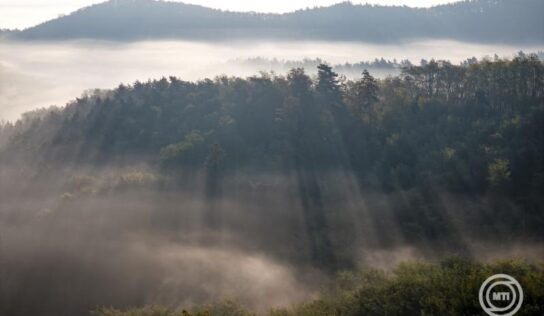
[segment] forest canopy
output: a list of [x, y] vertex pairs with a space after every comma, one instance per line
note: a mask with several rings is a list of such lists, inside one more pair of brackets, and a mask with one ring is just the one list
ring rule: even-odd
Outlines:
[[18, 122], [5, 124], [2, 129], [2, 158], [6, 161], [15, 157], [61, 165], [67, 162], [102, 164], [131, 159], [141, 160], [167, 169], [202, 168], [214, 160], [214, 151], [221, 150], [220, 168], [226, 172], [252, 168], [273, 172], [303, 169], [310, 170], [343, 169], [354, 171], [363, 186], [379, 190], [388, 190], [438, 185], [448, 190], [470, 194], [482, 194], [489, 191], [502, 190], [512, 196], [535, 196], [543, 189], [542, 133], [540, 127], [543, 118], [544, 78], [543, 64], [536, 55], [521, 55], [511, 60], [473, 60], [458, 66], [445, 61], [424, 61], [421, 66], [407, 65], [401, 75], [378, 80], [365, 70], [358, 81], [341, 78], [326, 64], [319, 65], [317, 78], [310, 78], [302, 68], [294, 68], [285, 76], [264, 73], [245, 79], [225, 76], [190, 83], [173, 77], [121, 86], [114, 90], [89, 92], [63, 108], [50, 108], [27, 113]]

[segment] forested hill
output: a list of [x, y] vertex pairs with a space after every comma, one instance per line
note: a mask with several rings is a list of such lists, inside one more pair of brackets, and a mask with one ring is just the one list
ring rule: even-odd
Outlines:
[[508, 60], [485, 61], [463, 66], [433, 61], [425, 65], [406, 67], [401, 76], [378, 80], [365, 72], [360, 80], [340, 82], [332, 69], [320, 64], [318, 78], [314, 81], [300, 68], [294, 69], [285, 76], [256, 76], [245, 79], [221, 77], [195, 82], [187, 82], [173, 78], [121, 86], [112, 91], [99, 91], [81, 97], [64, 108], [54, 108], [28, 113], [17, 123], [5, 125], [0, 131], [1, 148], [0, 157], [4, 163], [15, 161], [41, 165], [60, 166], [70, 163], [112, 164], [116, 162], [142, 161], [167, 169], [196, 169], [214, 166], [224, 171], [257, 170], [269, 172], [287, 172], [294, 170], [349, 170], [358, 175], [361, 185], [381, 190], [437, 185], [452, 191], [477, 194], [496, 189], [504, 190], [510, 194], [538, 197], [544, 189], [544, 124], [544, 66], [535, 54]]
[[[297, 202], [288, 206], [273, 204], [270, 208], [250, 205], [245, 216], [264, 219], [276, 218], [277, 226], [296, 227], [289, 214], [303, 214], [308, 236], [309, 257], [299, 259], [328, 271], [352, 265], [354, 260], [351, 250], [357, 248], [357, 230], [351, 226], [353, 207], [368, 206], [363, 215], [380, 223], [376, 246], [395, 245], [397, 239], [391, 236], [385, 222], [395, 222], [402, 241], [432, 252], [450, 251], [470, 256], [472, 252], [461, 235], [497, 244], [497, 236], [509, 242], [539, 243], [543, 242], [544, 167], [544, 65], [534, 54], [509, 60], [484, 61], [457, 66], [439, 60], [405, 68], [400, 76], [378, 80], [366, 71], [356, 81], [342, 81], [328, 65], [320, 64], [314, 80], [300, 68], [293, 69], [285, 76], [263, 74], [249, 78], [221, 77], [194, 82], [171, 78], [119, 86], [116, 90], [91, 92], [62, 108], [51, 108], [26, 114], [20, 121], [0, 127], [0, 174], [9, 188], [11, 180], [21, 176], [38, 185], [46, 181], [49, 196], [65, 196], [68, 200], [105, 197], [127, 190], [144, 190], [156, 187], [205, 197], [210, 206], [204, 213], [207, 227], [216, 227], [222, 215], [214, 205], [220, 199], [246, 199], [261, 203], [255, 194], [264, 194], [272, 201], [294, 198]], [[62, 187], [55, 194], [53, 182]], [[255, 239], [258, 232], [242, 239]], [[137, 170], [125, 176], [123, 170]], [[290, 230], [284, 236], [298, 236]], [[88, 180], [88, 173], [99, 175]]]
[[176, 38], [206, 40], [213, 39], [255, 38], [321, 40], [393, 42], [432, 38], [482, 42], [515, 43], [544, 43], [544, 21], [542, 17], [544, 2], [540, 0], [471, 0], [425, 9], [364, 5], [356, 5], [346, 2], [328, 7], [308, 9], [285, 14], [265, 14], [222, 11], [199, 6], [180, 3], [149, 0], [111, 0], [111, 1], [81, 9], [76, 12], [13, 34], [12, 38], [41, 40], [84, 39], [132, 40]]

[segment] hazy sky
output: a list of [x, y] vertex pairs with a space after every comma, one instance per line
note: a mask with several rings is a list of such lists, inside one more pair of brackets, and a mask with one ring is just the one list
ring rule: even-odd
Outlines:
[[[101, 2], [105, 0], [0, 0], [0, 28], [23, 28], [31, 26], [56, 17], [61, 14], [66, 14], [84, 6]], [[182, 2], [204, 5], [217, 8], [240, 11], [279, 12], [285, 12], [307, 7], [330, 5], [339, 2], [343, 0], [273, 0], [267, 1], [245, 0], [187, 0]], [[452, 2], [451, 0], [362, 0], [353, 0], [354, 3], [368, 3], [388, 5], [404, 5], [422, 7], [426, 7], [438, 4]]]

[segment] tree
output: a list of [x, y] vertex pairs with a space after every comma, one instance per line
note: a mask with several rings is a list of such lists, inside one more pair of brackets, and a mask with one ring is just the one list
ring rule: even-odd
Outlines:
[[504, 184], [510, 180], [511, 174], [509, 164], [510, 166], [510, 161], [503, 159], [497, 159], [489, 165], [488, 168], [488, 180], [491, 185], [496, 187]]
[[349, 99], [353, 111], [358, 118], [365, 122], [370, 123], [375, 119], [376, 115], [374, 106], [378, 101], [378, 97], [379, 87], [376, 79], [365, 69], [362, 74], [363, 76], [359, 81], [355, 83], [354, 91]]
[[339, 106], [341, 102], [342, 95], [340, 89], [338, 81], [338, 74], [333, 71], [331, 67], [325, 64], [321, 64], [317, 66], [318, 70], [318, 78], [316, 88], [318, 95], [321, 99], [326, 105], [335, 106]]
[[304, 68], [294, 68], [289, 71], [287, 78], [289, 89], [292, 95], [299, 98], [307, 98], [310, 94], [310, 89], [312, 82], [309, 76], [305, 72]]

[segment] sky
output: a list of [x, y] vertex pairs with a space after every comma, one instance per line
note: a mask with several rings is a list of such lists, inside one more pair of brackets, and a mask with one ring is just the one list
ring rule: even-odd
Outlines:
[[[57, 17], [63, 14], [68, 14], [82, 7], [105, 1], [103, 0], [0, 0], [0, 28], [26, 28]], [[333, 5], [335, 3], [342, 2], [342, 0], [271, 0], [267, 1], [247, 0], [186, 0], [185, 3], [190, 3], [228, 10], [239, 11], [274, 12], [279, 13], [292, 11], [308, 7]], [[352, 0], [353, 3], [367, 3], [386, 5], [406, 5], [414, 7], [427, 7], [444, 3], [453, 2], [450, 0], [370, 0], [362, 1]]]

